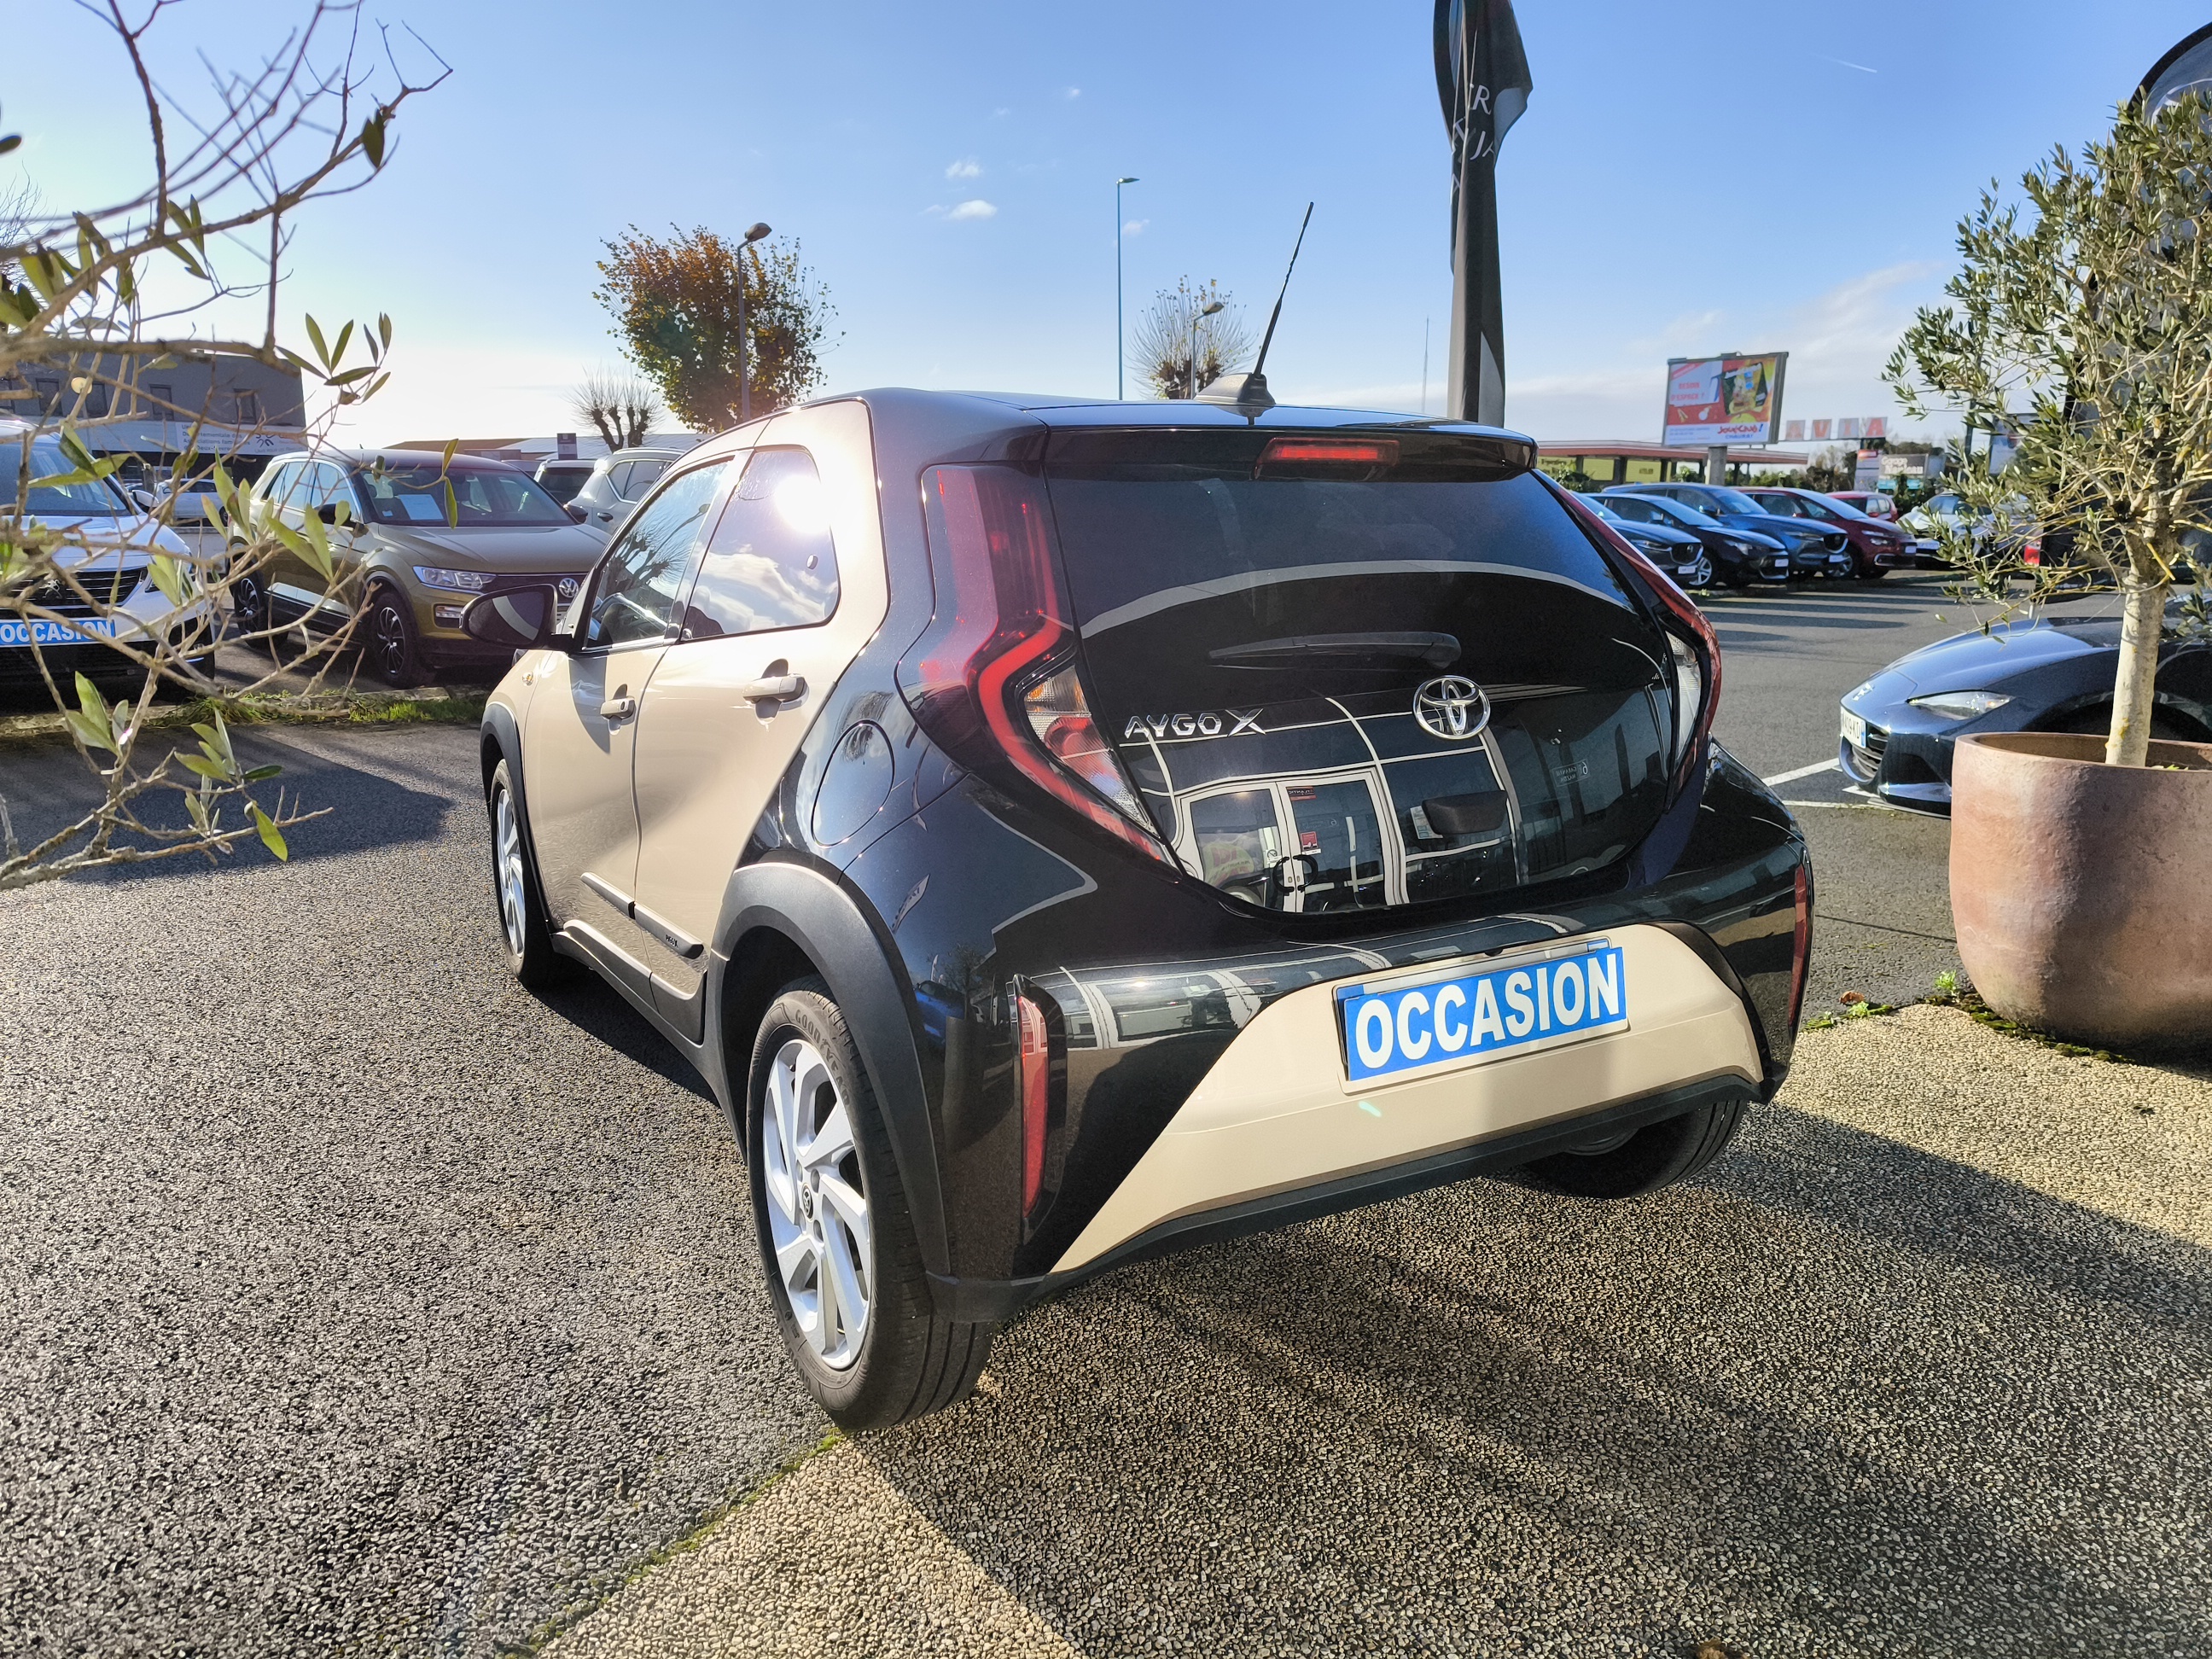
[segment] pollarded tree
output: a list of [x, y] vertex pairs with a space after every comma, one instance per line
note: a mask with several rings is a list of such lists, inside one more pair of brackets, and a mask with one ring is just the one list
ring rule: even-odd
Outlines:
[[660, 390], [671, 410], [691, 429], [712, 432], [740, 419], [738, 293], [744, 284], [745, 330], [750, 340], [751, 410], [755, 416], [803, 400], [823, 379], [820, 356], [834, 313], [826, 288], [800, 263], [797, 240], [775, 245], [732, 243], [703, 226], [659, 241], [631, 227], [623, 237], [605, 243], [609, 257], [597, 265], [603, 281], [594, 295], [614, 316], [625, 356]]
[[571, 411], [581, 421], [593, 426], [611, 453], [641, 445], [663, 409], [657, 392], [638, 376], [599, 371], [586, 377], [572, 392]]
[[[2203, 220], [2212, 210], [2212, 106], [2193, 94], [2152, 114], [2124, 107], [2110, 136], [2071, 156], [2063, 147], [2022, 179], [2026, 204], [1999, 204], [1993, 189], [1959, 228], [1962, 268], [1946, 287], [1952, 304], [1920, 311], [1886, 372], [1910, 415], [1943, 407], [1986, 417], [2011, 411], [2018, 438], [2011, 465], [1996, 476], [1964, 471], [1952, 488], [1996, 530], [1978, 538], [1962, 530], [1945, 534], [1945, 556], [1964, 573], [1963, 594], [2018, 605], [2013, 586], [2025, 578], [2029, 603], [2084, 574], [2116, 584], [2124, 599], [2123, 629], [2106, 762], [2143, 765], [2150, 737], [2160, 640], [2174, 625], [2166, 605], [2188, 532], [2212, 528], [2212, 279]], [[2039, 564], [2027, 563], [2027, 549], [2040, 528]]]

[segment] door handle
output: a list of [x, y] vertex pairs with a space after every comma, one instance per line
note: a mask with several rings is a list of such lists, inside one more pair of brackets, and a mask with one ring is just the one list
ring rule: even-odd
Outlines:
[[804, 678], [793, 673], [757, 679], [741, 685], [738, 695], [750, 702], [781, 703], [794, 701], [805, 696], [807, 686]]
[[599, 708], [601, 716], [611, 723], [627, 720], [635, 714], [636, 705], [634, 698], [625, 696], [619, 696], [603, 702]]

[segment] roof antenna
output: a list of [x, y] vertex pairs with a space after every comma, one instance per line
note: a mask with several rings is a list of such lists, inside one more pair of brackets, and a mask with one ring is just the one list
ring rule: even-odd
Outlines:
[[1289, 283], [1315, 204], [1310, 201], [1254, 368], [1247, 374], [1222, 375], [1200, 392], [1198, 400], [1228, 404], [1257, 412], [1275, 406], [1263, 373], [1265, 359], [1270, 348]]

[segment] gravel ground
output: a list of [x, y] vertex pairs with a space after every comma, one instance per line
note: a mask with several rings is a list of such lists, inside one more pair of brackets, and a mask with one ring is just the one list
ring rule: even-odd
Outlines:
[[933, 1659], [1073, 1659], [1076, 1651], [935, 1527], [850, 1443], [842, 1443], [812, 1458], [688, 1550], [641, 1577], [634, 1589], [553, 1641], [546, 1659], [718, 1659], [732, 1655], [928, 1656]]
[[1081, 1653], [1686, 1654], [1708, 1639], [1747, 1656], [2212, 1652], [2212, 1579], [2203, 1495], [2212, 1484], [2212, 1089], [2200, 1075], [2063, 1058], [1933, 1007], [1809, 1036], [1788, 1091], [1702, 1183], [1635, 1206], [1579, 1206], [1487, 1181], [1133, 1270], [1039, 1310], [1000, 1340], [984, 1396], [950, 1414], [827, 1455], [555, 1645], [556, 1655], [968, 1653], [979, 1629], [1009, 1652], [1044, 1651], [1007, 1630], [1006, 1601], [977, 1599], [977, 1569]]
[[[819, 1456], [659, 1567], [649, 1560], [823, 1431], [780, 1354], [747, 1241], [742, 1170], [711, 1103], [612, 996], [586, 988], [542, 1003], [503, 980], [490, 933], [468, 732], [256, 734], [342, 816], [296, 834], [295, 863], [69, 884], [0, 908], [0, 985], [23, 1015], [0, 1047], [0, 1651], [494, 1654], [629, 1583], [556, 1651], [886, 1652], [1680, 1654], [1711, 1638], [1755, 1659], [1783, 1656], [2211, 1652], [2212, 1226], [2206, 1215], [2212, 1089], [2201, 1076], [2067, 1060], [1932, 1009], [1812, 1035], [1788, 1091], [1698, 1184], [1638, 1205], [1587, 1206], [1485, 1181], [1125, 1271], [1037, 1310], [1001, 1337], [984, 1395], [951, 1413]], [[33, 820], [65, 803], [36, 763], [9, 753], [3, 787]]]
[[[258, 733], [240, 743], [340, 812], [296, 831], [289, 867], [251, 848], [235, 871], [173, 865], [168, 873], [45, 888], [0, 902], [0, 980], [10, 1012], [0, 1077], [11, 1121], [0, 1157], [0, 1651], [61, 1654], [481, 1653], [525, 1637], [578, 1595], [747, 1486], [826, 1427], [786, 1367], [752, 1257], [742, 1166], [717, 1112], [670, 1051], [609, 994], [587, 986], [540, 1002], [506, 978], [492, 932], [472, 731], [417, 728], [364, 734]], [[73, 758], [7, 750], [0, 779], [22, 820], [51, 817], [76, 791]]]

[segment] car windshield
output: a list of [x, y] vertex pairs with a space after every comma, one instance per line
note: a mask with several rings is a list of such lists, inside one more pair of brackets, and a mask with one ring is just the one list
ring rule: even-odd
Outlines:
[[1816, 515], [1838, 521], [1871, 521], [1871, 515], [1862, 511], [1852, 503], [1832, 497], [1826, 497], [1816, 500], [1801, 495], [1797, 499]]
[[[78, 483], [33, 484], [25, 511], [32, 514], [81, 517], [118, 517], [133, 511], [126, 498], [107, 480], [90, 480]], [[27, 456], [22, 443], [0, 444], [0, 510], [15, 510], [26, 477], [33, 480], [69, 473], [74, 470], [54, 440], [33, 440]]]
[[1710, 485], [1703, 492], [1702, 500], [1708, 504], [1708, 511], [1714, 510], [1733, 514], [1761, 514], [1766, 510], [1750, 496], [1739, 490]]
[[1946, 493], [1932, 497], [1925, 505], [1926, 510], [1940, 514], [1950, 514], [1957, 512], [1960, 505], [1959, 499], [1956, 495]]
[[1626, 522], [1619, 513], [1600, 498], [1585, 496], [1582, 499], [1603, 518], [1616, 522]]
[[380, 464], [354, 475], [368, 500], [369, 514], [378, 523], [468, 527], [569, 524], [568, 514], [535, 480], [518, 471], [483, 468], [445, 469], [435, 464], [398, 465]]
[[1660, 497], [1646, 497], [1654, 508], [1667, 518], [1690, 527], [1718, 528], [1718, 521], [1696, 508], [1668, 498]]

